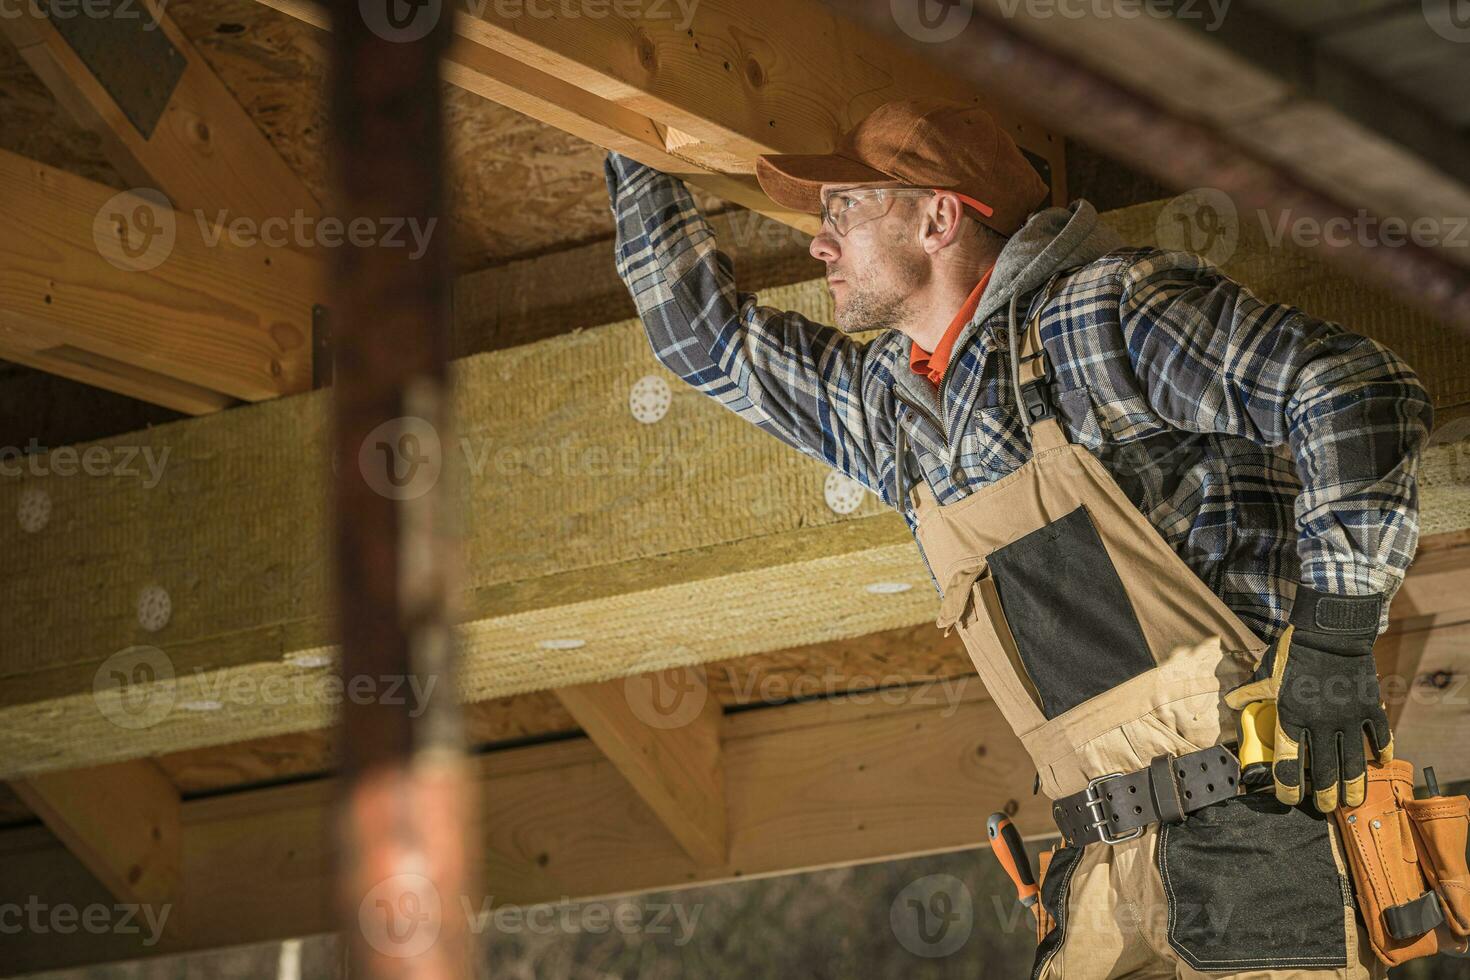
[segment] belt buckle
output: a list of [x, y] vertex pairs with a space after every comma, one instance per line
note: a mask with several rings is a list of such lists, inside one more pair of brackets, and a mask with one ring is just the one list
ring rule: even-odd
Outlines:
[[1103, 810], [1104, 802], [1096, 788], [1109, 779], [1122, 776], [1123, 772], [1113, 772], [1090, 780], [1086, 787], [1084, 801], [1090, 812], [1096, 819], [1088, 825], [1090, 829], [1099, 830], [1101, 842], [1112, 845], [1141, 837], [1145, 828], [1140, 826], [1121, 836], [1112, 836], [1108, 831], [1109, 822]]

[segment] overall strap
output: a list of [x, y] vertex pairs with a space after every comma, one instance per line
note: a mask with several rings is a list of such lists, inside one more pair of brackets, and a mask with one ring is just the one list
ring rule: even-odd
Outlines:
[[1019, 296], [1013, 295], [1010, 301], [1008, 324], [1010, 336], [1011, 367], [1016, 400], [1028, 428], [1033, 454], [1066, 445], [1068, 441], [1057, 419], [1050, 388], [1052, 378], [1049, 359], [1042, 344], [1040, 332], [1041, 315], [1051, 297], [1056, 281], [1055, 275], [1043, 289], [1042, 298], [1022, 330], [1017, 330], [1016, 315]]

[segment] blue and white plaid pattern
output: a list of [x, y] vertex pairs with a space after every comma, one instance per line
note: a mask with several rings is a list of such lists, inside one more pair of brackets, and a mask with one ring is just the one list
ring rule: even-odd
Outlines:
[[[1041, 315], [1041, 334], [1052, 364], [1054, 397], [1068, 438], [1089, 448], [1187, 565], [1262, 638], [1271, 641], [1283, 630], [1298, 581], [1336, 595], [1394, 594], [1412, 560], [1418, 537], [1416, 471], [1432, 418], [1431, 400], [1410, 368], [1383, 345], [1285, 305], [1265, 303], [1191, 253], [1122, 248], [1061, 275]], [[989, 318], [954, 355], [944, 385], [942, 422], [894, 391], [896, 371], [909, 371], [906, 340], [893, 330], [866, 344], [795, 313], [764, 307], [735, 287], [731, 264], [681, 181], [612, 153], [605, 170], [617, 226], [616, 265], [631, 292], [657, 358], [685, 381], [791, 446], [855, 479], [894, 508], [896, 425], [941, 503], [955, 501], [1011, 472], [1031, 455], [1012, 392], [1004, 308]]]

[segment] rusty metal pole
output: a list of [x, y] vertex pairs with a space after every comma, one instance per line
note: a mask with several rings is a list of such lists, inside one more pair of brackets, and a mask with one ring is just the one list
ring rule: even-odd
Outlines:
[[[1355, 204], [1319, 190], [1205, 123], [1184, 117], [1160, 101], [1131, 90], [1073, 58], [1048, 50], [979, 0], [963, 30], [947, 41], [925, 44], [903, 30], [894, 14], [898, 4], [930, 7], [930, 0], [824, 0], [830, 7], [911, 48], [975, 84], [980, 91], [1002, 93], [1044, 123], [1088, 143], [1175, 188], [1210, 187], [1229, 195], [1240, 207], [1260, 209], [1274, 219], [1284, 212], [1325, 225], [1330, 221], [1353, 223], [1359, 210]], [[1350, 241], [1322, 246], [1329, 257], [1470, 334], [1470, 268], [1450, 259], [1443, 250], [1411, 243], [1379, 247]], [[944, 17], [949, 5], [972, 0], [946, 0], [937, 11]]]
[[475, 865], [473, 795], [462, 751], [453, 680], [449, 604], [455, 578], [455, 503], [442, 475], [445, 448], [451, 444], [447, 368], [450, 277], [447, 228], [440, 227], [444, 160], [439, 62], [449, 40], [451, 6], [436, 0], [332, 0], [330, 119], [336, 193], [329, 212], [339, 217], [328, 312], [335, 347], [334, 416], [336, 586], [341, 647], [343, 780], [337, 898], [350, 971], [354, 980], [462, 980], [473, 975], [467, 905]]

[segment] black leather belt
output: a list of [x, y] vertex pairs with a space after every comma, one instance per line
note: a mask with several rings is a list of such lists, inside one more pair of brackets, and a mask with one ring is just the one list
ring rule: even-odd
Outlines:
[[1190, 813], [1237, 794], [1240, 781], [1239, 762], [1230, 750], [1221, 745], [1179, 756], [1159, 755], [1147, 767], [1128, 774], [1114, 773], [1092, 779], [1085, 790], [1053, 802], [1053, 815], [1065, 843], [1070, 846], [1098, 841], [1114, 844], [1141, 836], [1147, 826], [1155, 822], [1177, 823]]

